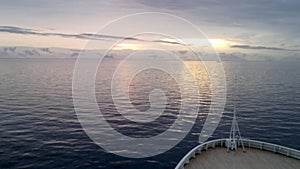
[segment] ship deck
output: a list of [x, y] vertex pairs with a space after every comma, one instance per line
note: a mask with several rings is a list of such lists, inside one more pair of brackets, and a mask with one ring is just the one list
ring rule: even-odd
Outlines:
[[[260, 169], [264, 168], [273, 169], [300, 169], [300, 151], [286, 147], [270, 143], [253, 140], [242, 139], [237, 142], [239, 147], [237, 151], [231, 151], [227, 152], [226, 143], [226, 139], [219, 139], [215, 140], [209, 141], [195, 147], [186, 154], [177, 165], [175, 169], [242, 169]], [[243, 152], [241, 145], [244, 145], [246, 152]]]
[[219, 148], [209, 149], [200, 154], [195, 156], [195, 158], [191, 159], [189, 163], [185, 167], [185, 169], [244, 169], [261, 169], [265, 168], [276, 169], [300, 169], [300, 160], [292, 158], [279, 154], [271, 152], [253, 148], [247, 148], [245, 154], [240, 147], [237, 152], [233, 151], [226, 152], [226, 148], [217, 147]]

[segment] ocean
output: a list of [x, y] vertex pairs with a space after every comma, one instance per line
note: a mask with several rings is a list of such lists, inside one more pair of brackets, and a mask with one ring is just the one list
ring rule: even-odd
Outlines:
[[[193, 61], [186, 61], [187, 65], [191, 68], [198, 82], [201, 105], [195, 122], [191, 120], [192, 128], [185, 138], [171, 149], [161, 154], [152, 157], [142, 158], [133, 158], [123, 157], [106, 151], [101, 147], [94, 143], [81, 126], [74, 109], [72, 94], [72, 78], [76, 59], [30, 59], [0, 59], [0, 168], [76, 168], [131, 169], [139, 168], [148, 169], [172, 169], [187, 152], [197, 144], [199, 135], [207, 115], [210, 103], [210, 81], [201, 62]], [[224, 61], [223, 64], [226, 76], [227, 98], [224, 114], [216, 130], [210, 139], [223, 138], [229, 135], [233, 105], [235, 104], [241, 133], [244, 138], [259, 140], [294, 148], [300, 150], [300, 74], [299, 70], [300, 62], [284, 61]], [[169, 129], [176, 118], [183, 98], [180, 96], [179, 87], [171, 77], [158, 70], [144, 71], [137, 75], [129, 86], [120, 86], [120, 90], [129, 88], [131, 102], [139, 111], [146, 111], [151, 107], [149, 100], [149, 93], [155, 88], [161, 88], [165, 93], [167, 100], [166, 113], [153, 122], [145, 123], [134, 123], [119, 114], [111, 98], [110, 78], [116, 67], [116, 62], [108, 59], [102, 63], [97, 74], [95, 91], [99, 108], [105, 115], [106, 119], [116, 131], [135, 138], [150, 138]], [[137, 61], [128, 63], [124, 67], [122, 76], [126, 76], [135, 65], [141, 63]], [[180, 72], [181, 68], [176, 68], [177, 73], [184, 79], [185, 75]], [[193, 97], [193, 90], [189, 90], [193, 86], [184, 86]], [[102, 140], [107, 144], [118, 140]], [[122, 104], [122, 96], [118, 96]], [[156, 143], [152, 147], [160, 147]]]

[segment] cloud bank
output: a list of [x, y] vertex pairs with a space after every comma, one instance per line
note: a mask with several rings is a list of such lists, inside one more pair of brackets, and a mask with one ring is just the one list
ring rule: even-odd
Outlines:
[[163, 43], [172, 44], [182, 45], [181, 43], [172, 41], [160, 40], [148, 40], [130, 37], [124, 37], [109, 35], [104, 35], [88, 33], [72, 34], [60, 33], [42, 32], [35, 29], [24, 28], [20, 27], [12, 26], [0, 26], [0, 32], [17, 34], [28, 35], [48, 36], [56, 36], [64, 38], [72, 38], [90, 40], [110, 40], [115, 39], [126, 40], [135, 41]]
[[233, 48], [246, 49], [261, 50], [268, 50], [283, 51], [298, 51], [300, 50], [290, 49], [275, 47], [258, 46], [242, 45], [233, 45], [229, 47]]

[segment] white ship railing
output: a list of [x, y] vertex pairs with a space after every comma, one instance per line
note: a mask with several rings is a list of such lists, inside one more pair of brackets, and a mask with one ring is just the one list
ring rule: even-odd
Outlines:
[[[243, 141], [244, 146], [250, 148], [255, 148], [263, 150], [269, 151], [280, 154], [297, 159], [300, 159], [300, 151], [295, 149], [290, 148], [274, 144], [260, 141], [244, 139], [240, 139], [238, 142], [239, 147]], [[221, 147], [225, 147], [225, 143], [227, 139], [215, 139], [217, 140], [212, 140], [201, 144], [197, 146], [188, 152], [181, 160], [174, 169], [184, 169], [185, 165], [188, 164], [191, 159], [196, 157], [197, 154], [201, 154], [201, 152], [210, 148]]]

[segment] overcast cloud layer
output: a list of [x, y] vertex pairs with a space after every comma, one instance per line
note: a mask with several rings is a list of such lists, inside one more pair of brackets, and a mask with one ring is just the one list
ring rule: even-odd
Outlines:
[[[247, 1], [241, 0], [237, 1], [231, 0], [226, 1], [216, 0], [191, 0], [187, 1], [179, 0], [129, 0], [125, 2], [121, 0], [103, 1], [89, 0], [91, 1], [58, 1], [60, 0], [47, 1], [29, 0], [21, 1], [12, 0], [0, 2], [0, 21], [1, 19], [0, 35], [15, 33], [16, 34], [27, 34], [45, 36], [54, 36], [78, 38], [85, 39], [91, 36], [85, 32], [95, 33], [104, 25], [112, 20], [132, 13], [153, 11], [170, 13], [187, 19], [193, 23], [198, 27], [210, 38], [224, 39], [230, 41], [237, 42], [229, 47], [236, 50], [267, 50], [297, 53], [300, 48], [300, 30], [300, 15], [299, 11], [300, 7], [300, 1], [296, 0], [257, 0]], [[113, 35], [101, 35], [98, 39], [120, 38]], [[5, 46], [9, 45], [7, 41], [1, 41], [0, 45]], [[155, 24], [162, 24], [154, 21], [151, 21]]]

